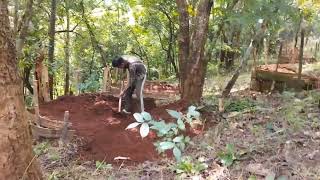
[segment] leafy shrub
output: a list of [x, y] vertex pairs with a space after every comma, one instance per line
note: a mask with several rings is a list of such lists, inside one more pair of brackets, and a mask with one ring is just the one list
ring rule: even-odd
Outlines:
[[164, 151], [172, 149], [175, 158], [179, 161], [181, 160], [182, 152], [185, 149], [186, 145], [190, 143], [190, 137], [182, 135], [181, 132], [186, 130], [185, 123], [192, 124], [193, 120], [200, 118], [200, 113], [197, 111], [195, 106], [190, 106], [186, 114], [172, 110], [167, 110], [170, 116], [176, 119], [176, 123], [167, 123], [163, 120], [160, 119], [160, 121], [154, 120], [150, 114], [146, 112], [136, 113], [133, 115], [136, 121], [136, 122], [130, 124], [126, 129], [136, 128], [134, 127], [140, 126], [140, 134], [142, 138], [146, 137], [149, 133], [151, 129], [155, 130], [157, 134], [161, 139], [154, 144], [156, 147], [159, 153], [163, 153]]
[[218, 157], [223, 165], [227, 167], [231, 166], [237, 158], [236, 159], [236, 155], [234, 145], [230, 144], [227, 144], [226, 146], [226, 150], [222, 152], [220, 152], [218, 153]]
[[226, 108], [225, 108], [227, 112], [232, 112], [237, 111], [235, 112], [240, 112], [246, 109], [253, 109], [255, 106], [254, 102], [251, 101], [247, 99], [242, 99], [244, 100], [234, 100], [228, 103], [227, 102]]
[[206, 163], [198, 161], [198, 160], [195, 161], [188, 157], [186, 158], [185, 158], [175, 166], [175, 169], [178, 174], [185, 173], [190, 174], [194, 174], [192, 175], [198, 174], [209, 167], [208, 166]]

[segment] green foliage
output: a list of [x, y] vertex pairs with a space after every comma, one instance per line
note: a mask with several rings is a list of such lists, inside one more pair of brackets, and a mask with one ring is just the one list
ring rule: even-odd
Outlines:
[[257, 180], [257, 177], [254, 175], [250, 175], [248, 179], [249, 180]]
[[200, 173], [209, 167], [208, 166], [206, 163], [198, 161], [199, 160], [193, 160], [193, 159], [189, 157], [184, 157], [175, 167], [176, 173], [179, 174], [185, 173], [189, 175], [195, 175]]
[[156, 147], [159, 153], [163, 153], [167, 150], [172, 150], [173, 154], [177, 161], [181, 161], [182, 153], [184, 151], [187, 144], [191, 143], [190, 137], [182, 135], [181, 132], [186, 130], [185, 125], [186, 123], [190, 124], [196, 119], [200, 119], [200, 113], [197, 111], [195, 106], [190, 106], [186, 114], [172, 110], [167, 110], [169, 115], [176, 119], [176, 123], [167, 123], [163, 120], [158, 121], [153, 119], [151, 115], [148, 112], [136, 113], [133, 115], [136, 121], [136, 122], [129, 124], [126, 129], [129, 129], [137, 127], [140, 125], [140, 134], [142, 138], [145, 138], [149, 133], [151, 129], [156, 131], [158, 137], [162, 138], [154, 144]]
[[100, 84], [101, 86], [100, 80], [99, 82], [100, 76], [96, 73], [94, 73], [90, 75], [88, 79], [85, 79], [83, 83], [80, 83], [78, 88], [80, 91], [81, 92], [97, 92], [100, 88]]
[[284, 105], [282, 111], [282, 115], [292, 128], [296, 130], [303, 128], [303, 127], [305, 123], [305, 117], [303, 117], [301, 113], [305, 107], [306, 106], [306, 102], [303, 100], [297, 99], [294, 92], [290, 92], [287, 91], [283, 92], [282, 97], [284, 101]]
[[35, 146], [34, 146], [33, 150], [35, 154], [36, 155], [40, 155], [45, 153], [48, 152], [49, 148], [49, 144], [50, 146], [49, 142], [45, 141], [46, 142], [42, 142], [40, 143]]
[[233, 100], [228, 103], [227, 103], [225, 108], [227, 112], [232, 112], [237, 111], [235, 112], [240, 112], [244, 110], [249, 109], [251, 110], [255, 108], [255, 106], [254, 102], [253, 102], [248, 99], [243, 99], [239, 100]]
[[56, 161], [60, 159], [60, 155], [57, 151], [53, 151], [48, 154], [48, 158], [52, 161]]
[[48, 178], [48, 180], [59, 180], [60, 178], [60, 176], [57, 172], [53, 171]]
[[112, 169], [112, 165], [110, 164], [106, 164], [103, 160], [102, 162], [98, 161], [97, 160], [95, 164], [96, 170], [96, 171], [101, 170], [105, 170]]
[[26, 97], [25, 95], [24, 102], [25, 100], [25, 105], [28, 107], [32, 107], [33, 105], [33, 96], [31, 95], [27, 95]]
[[234, 145], [230, 144], [228, 144], [227, 143], [226, 148], [224, 152], [220, 152], [218, 153], [218, 157], [223, 165], [227, 167], [231, 166], [237, 158], [236, 159], [236, 155]]

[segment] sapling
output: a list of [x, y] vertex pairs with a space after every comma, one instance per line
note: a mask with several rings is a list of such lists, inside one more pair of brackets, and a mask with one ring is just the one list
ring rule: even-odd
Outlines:
[[191, 143], [190, 137], [182, 135], [181, 132], [186, 130], [185, 124], [187, 123], [191, 125], [195, 120], [199, 120], [200, 114], [195, 106], [190, 106], [186, 114], [172, 110], [167, 110], [170, 116], [176, 119], [176, 123], [171, 122], [167, 124], [163, 119], [157, 120], [153, 119], [151, 115], [148, 112], [136, 113], [133, 115], [136, 121], [136, 122], [129, 124], [126, 129], [136, 128], [136, 127], [140, 126], [140, 134], [142, 138], [144, 138], [149, 135], [150, 129], [155, 130], [157, 135], [160, 139], [160, 140], [153, 144], [156, 146], [158, 153], [162, 153], [168, 150], [172, 149], [173, 154], [178, 161], [182, 160], [181, 159], [182, 153], [184, 151], [187, 144]]

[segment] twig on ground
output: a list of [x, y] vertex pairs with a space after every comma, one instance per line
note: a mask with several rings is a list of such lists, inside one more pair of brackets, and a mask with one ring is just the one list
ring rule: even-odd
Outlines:
[[29, 168], [35, 159], [36, 159], [37, 155], [34, 155], [33, 157], [26, 168], [24, 172], [22, 177], [20, 178], [23, 180], [25, 176], [26, 175]]

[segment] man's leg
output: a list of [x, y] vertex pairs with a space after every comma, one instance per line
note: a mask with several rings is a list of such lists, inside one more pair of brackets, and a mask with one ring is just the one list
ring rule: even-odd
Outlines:
[[143, 94], [143, 90], [146, 78], [146, 74], [143, 79], [138, 81], [137, 81], [136, 85], [136, 89], [135, 93], [136, 93], [138, 100], [139, 98], [140, 104], [140, 108], [141, 112], [144, 112], [144, 105]]
[[125, 91], [123, 100], [124, 102], [124, 109], [126, 112], [130, 112], [131, 111], [132, 95], [134, 91], [134, 87], [130, 87]]

